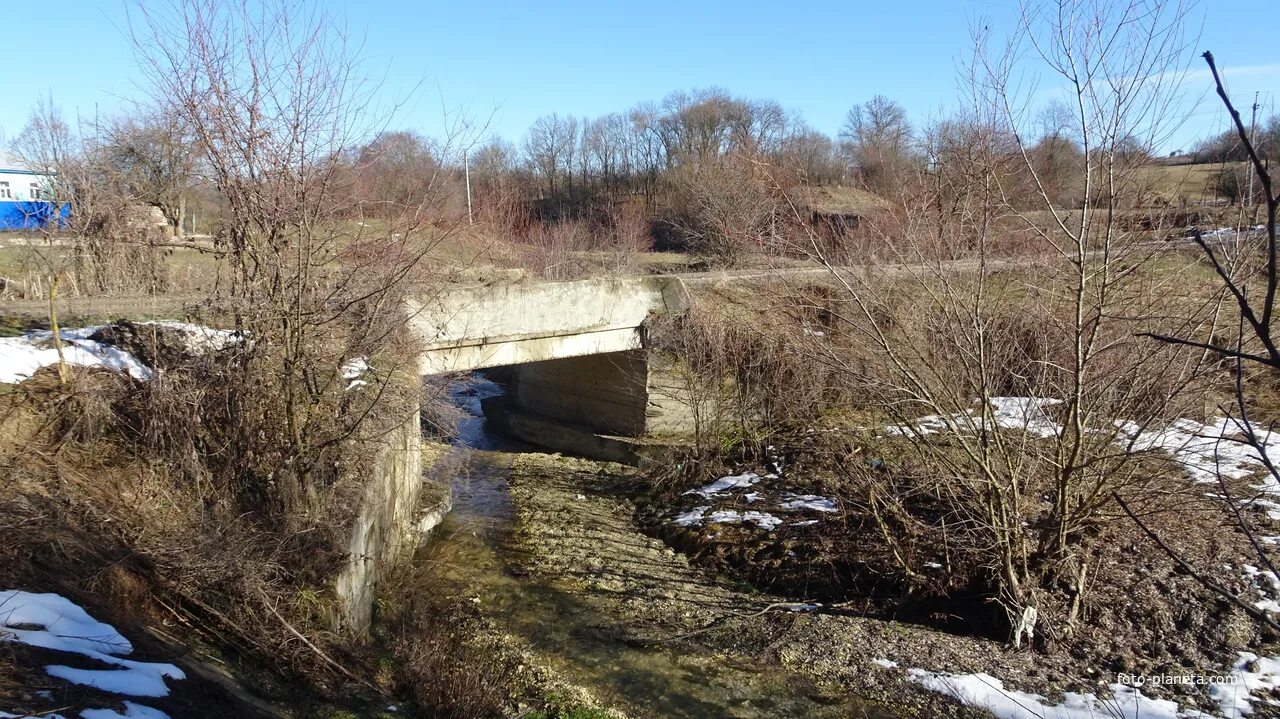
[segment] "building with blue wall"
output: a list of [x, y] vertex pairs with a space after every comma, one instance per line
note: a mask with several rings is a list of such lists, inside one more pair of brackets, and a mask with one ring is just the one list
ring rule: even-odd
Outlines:
[[71, 206], [67, 203], [56, 204], [52, 201], [51, 174], [34, 170], [17, 158], [0, 151], [0, 231], [11, 230], [37, 229], [49, 226], [56, 216], [59, 225], [65, 225]]

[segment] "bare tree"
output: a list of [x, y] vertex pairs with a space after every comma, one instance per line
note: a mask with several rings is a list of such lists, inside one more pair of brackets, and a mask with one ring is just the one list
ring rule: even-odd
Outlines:
[[878, 94], [867, 102], [851, 108], [840, 131], [840, 137], [845, 153], [863, 181], [872, 191], [886, 192], [895, 186], [910, 162], [912, 137], [912, 130], [904, 109], [898, 103]]
[[524, 143], [524, 149], [531, 166], [544, 182], [544, 196], [554, 196], [565, 182], [572, 183], [573, 164], [578, 138], [578, 124], [576, 119], [554, 114], [538, 118], [527, 133]]
[[359, 149], [355, 163], [357, 191], [371, 215], [397, 217], [408, 207], [414, 207], [441, 182], [442, 167], [427, 139], [412, 131], [392, 131], [382, 133], [372, 141]]
[[151, 112], [122, 118], [106, 128], [106, 140], [102, 149], [104, 160], [118, 176], [130, 195], [141, 202], [159, 209], [170, 226], [174, 237], [183, 237], [187, 203], [196, 170], [191, 134], [178, 117], [160, 112]]

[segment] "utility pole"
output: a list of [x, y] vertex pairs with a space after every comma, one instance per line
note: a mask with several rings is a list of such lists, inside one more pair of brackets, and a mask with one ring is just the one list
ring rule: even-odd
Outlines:
[[468, 218], [469, 225], [474, 225], [472, 210], [472, 196], [469, 172], [469, 151], [464, 148], [464, 171], [465, 177]]
[[[1255, 173], [1253, 167], [1252, 162], [1246, 162], [1248, 176], [1244, 207], [1253, 208], [1253, 186]], [[1249, 143], [1256, 148], [1256, 120], [1259, 104], [1258, 102], [1259, 94], [1256, 90], [1255, 95], [1255, 100], [1252, 106]], [[1251, 212], [1250, 217], [1251, 224], [1256, 218]]]

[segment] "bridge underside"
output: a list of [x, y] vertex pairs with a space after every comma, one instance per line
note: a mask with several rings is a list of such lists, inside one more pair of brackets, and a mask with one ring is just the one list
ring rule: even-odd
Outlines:
[[679, 278], [642, 277], [564, 282], [523, 283], [457, 289], [409, 307], [424, 349], [421, 359], [421, 374], [431, 375], [507, 366], [514, 368], [508, 396], [485, 403], [485, 415], [515, 435], [536, 444], [603, 459], [635, 463], [644, 457], [644, 438], [686, 426], [687, 418], [678, 401], [672, 401], [661, 368], [664, 364], [643, 347], [643, 323], [654, 313], [680, 312], [688, 307], [687, 293]]
[[642, 349], [641, 333], [637, 328], [622, 327], [597, 331], [586, 331], [574, 334], [510, 339], [429, 350], [422, 354], [421, 369], [423, 375], [440, 374], [569, 358], [616, 353]]
[[531, 443], [589, 457], [636, 465], [665, 451], [671, 437], [687, 433], [693, 422], [689, 404], [665, 359], [644, 349], [550, 360], [513, 366], [507, 395], [483, 402], [486, 417], [510, 434]]

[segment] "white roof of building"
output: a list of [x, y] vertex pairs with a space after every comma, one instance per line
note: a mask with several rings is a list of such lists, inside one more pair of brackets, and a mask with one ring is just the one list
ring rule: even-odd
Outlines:
[[28, 164], [16, 156], [0, 148], [0, 172], [16, 172], [29, 173], [33, 171]]

